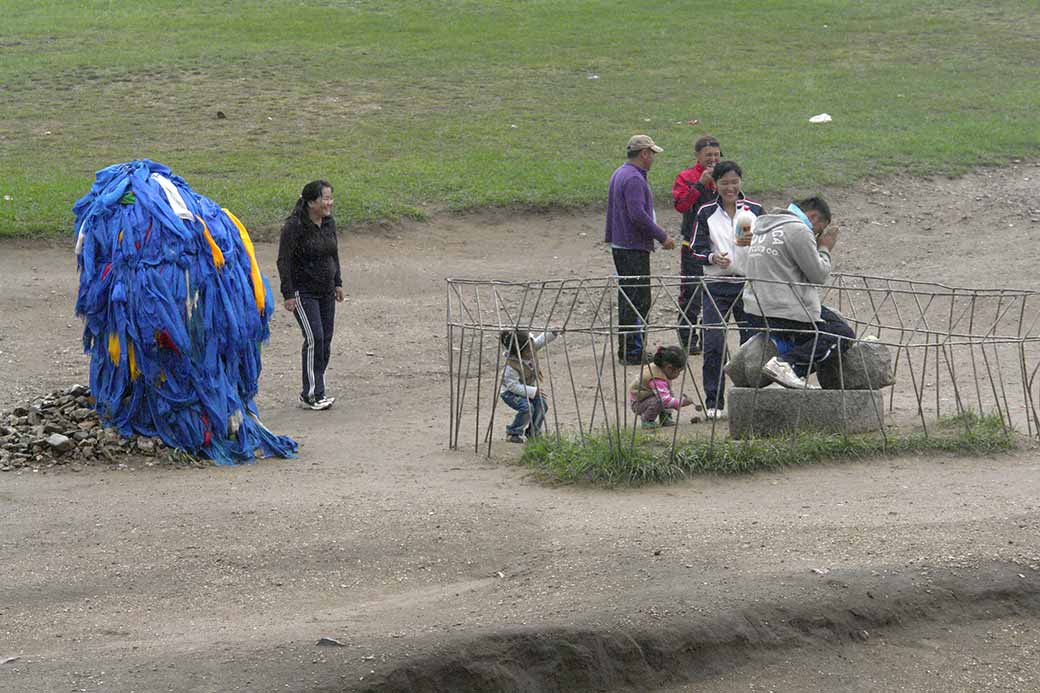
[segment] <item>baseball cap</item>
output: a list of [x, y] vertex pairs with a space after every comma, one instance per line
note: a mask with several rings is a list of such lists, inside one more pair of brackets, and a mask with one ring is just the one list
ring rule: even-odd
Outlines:
[[655, 143], [648, 135], [641, 134], [632, 136], [628, 142], [627, 147], [627, 151], [630, 152], [637, 151], [648, 148], [652, 149], [654, 152], [659, 153], [665, 151]]

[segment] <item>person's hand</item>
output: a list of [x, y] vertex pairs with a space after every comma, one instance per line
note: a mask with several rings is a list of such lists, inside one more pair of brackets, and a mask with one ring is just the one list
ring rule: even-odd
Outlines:
[[343, 302], [345, 299], [345, 294], [344, 290], [342, 286], [336, 286], [335, 289], [336, 302]]
[[675, 247], [675, 242], [672, 238], [668, 238], [661, 243], [662, 248], [666, 250], [673, 250]]
[[689, 406], [693, 404], [693, 400], [687, 395], [683, 395], [680, 406], [683, 407]]
[[284, 302], [284, 308], [290, 312], [294, 312], [296, 308], [297, 302], [296, 298], [287, 298]]
[[828, 226], [820, 235], [817, 240], [818, 248], [827, 250], [828, 252], [833, 250], [838, 238], [839, 230], [837, 227]]
[[708, 187], [713, 180], [712, 175], [714, 166], [710, 166], [705, 169], [702, 173], [700, 177], [699, 182], [704, 186]]
[[712, 253], [710, 259], [712, 264], [724, 269], [728, 268], [732, 264], [732, 260], [728, 257], [728, 253], [724, 251], [721, 251], [716, 253]]

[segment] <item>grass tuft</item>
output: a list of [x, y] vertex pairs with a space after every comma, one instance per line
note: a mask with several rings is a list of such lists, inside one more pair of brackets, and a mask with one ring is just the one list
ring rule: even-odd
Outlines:
[[884, 438], [877, 434], [852, 436], [800, 433], [789, 437], [752, 439], [747, 441], [685, 439], [679, 441], [673, 458], [667, 441], [646, 435], [623, 436], [619, 445], [617, 438], [601, 435], [557, 438], [550, 436], [532, 440], [525, 447], [519, 462], [532, 468], [542, 480], [560, 483], [580, 483], [604, 486], [635, 485], [668, 482], [703, 473], [726, 474], [743, 474], [827, 461], [851, 460], [937, 452], [968, 455], [988, 454], [1014, 449], [1015, 434], [1005, 427], [999, 415], [984, 415], [968, 412], [961, 416], [941, 419], [937, 431], [910, 433]]

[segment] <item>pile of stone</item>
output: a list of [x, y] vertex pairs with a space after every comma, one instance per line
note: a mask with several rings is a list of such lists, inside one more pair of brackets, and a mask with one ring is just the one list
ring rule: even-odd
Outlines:
[[821, 389], [789, 389], [771, 386], [771, 381], [762, 372], [762, 366], [778, 353], [776, 345], [763, 334], [758, 334], [735, 351], [725, 368], [733, 384], [728, 396], [730, 437], [738, 439], [784, 434], [790, 431], [817, 431], [836, 434], [860, 433], [880, 430], [884, 424], [884, 409], [880, 388], [892, 386], [895, 382], [891, 350], [888, 346], [870, 337], [857, 341], [844, 354], [828, 359], [817, 371], [816, 376]]
[[[855, 342], [840, 358], [829, 359], [817, 370], [817, 380], [824, 390], [874, 390], [895, 385], [894, 369], [891, 349], [885, 344], [870, 337]], [[735, 351], [724, 368], [734, 387], [762, 388], [772, 383], [761, 371], [763, 365], [778, 354], [776, 345], [763, 334], [758, 334]]]
[[159, 439], [140, 436], [125, 438], [113, 429], [104, 427], [92, 407], [94, 403], [87, 386], [76, 385], [37, 398], [8, 412], [0, 413], [0, 471], [10, 471], [22, 468], [40, 469], [62, 465], [78, 466], [84, 464], [122, 464], [136, 460], [148, 463], [196, 463], [195, 459], [180, 451], [167, 448]]

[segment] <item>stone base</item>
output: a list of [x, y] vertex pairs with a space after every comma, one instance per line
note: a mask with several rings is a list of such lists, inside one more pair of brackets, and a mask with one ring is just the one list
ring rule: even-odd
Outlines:
[[763, 437], [787, 433], [797, 430], [830, 433], [860, 433], [880, 430], [884, 411], [882, 395], [880, 390], [798, 390], [776, 387], [759, 389], [739, 387], [731, 387], [726, 392], [730, 437], [736, 439]]

